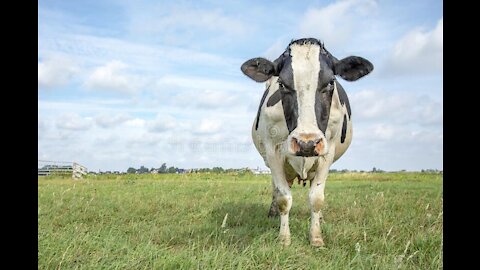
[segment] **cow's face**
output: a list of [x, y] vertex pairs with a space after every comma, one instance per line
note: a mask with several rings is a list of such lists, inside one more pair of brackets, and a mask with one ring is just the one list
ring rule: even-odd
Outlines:
[[267, 102], [267, 106], [273, 106], [281, 100], [289, 134], [287, 144], [289, 153], [299, 156], [313, 156], [324, 155], [329, 151], [325, 135], [328, 123], [333, 93], [336, 86], [335, 75], [339, 75], [346, 80], [351, 81], [359, 79], [373, 70], [373, 65], [366, 59], [354, 56], [339, 60], [332, 56], [317, 39], [300, 39], [291, 42], [284, 53], [273, 62], [263, 58], [254, 58], [247, 61], [242, 65], [241, 70], [249, 77], [258, 82], [263, 82], [274, 76], [278, 76], [279, 90], [272, 95]]

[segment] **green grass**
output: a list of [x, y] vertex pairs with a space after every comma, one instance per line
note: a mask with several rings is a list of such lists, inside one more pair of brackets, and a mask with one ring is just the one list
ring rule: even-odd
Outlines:
[[[292, 187], [293, 205], [290, 214], [291, 246], [284, 248], [277, 243], [279, 219], [267, 218], [271, 197], [271, 176], [211, 174], [175, 175], [133, 175], [88, 177], [84, 180], [77, 180], [45, 177], [38, 180], [38, 269], [439, 269], [443, 268], [442, 256], [443, 240], [443, 179], [441, 174], [405, 173], [348, 173], [329, 175], [326, 186], [326, 205], [323, 211], [322, 233], [327, 247], [316, 248], [309, 246], [308, 233], [310, 212], [308, 204], [308, 188], [296, 184]], [[226, 227], [221, 229], [222, 221], [228, 212]]]

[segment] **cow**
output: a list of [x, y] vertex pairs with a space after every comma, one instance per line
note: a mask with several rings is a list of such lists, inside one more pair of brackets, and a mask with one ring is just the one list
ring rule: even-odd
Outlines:
[[325, 200], [324, 190], [330, 166], [345, 153], [352, 140], [352, 114], [347, 94], [335, 76], [337, 75], [347, 81], [354, 81], [370, 73], [373, 69], [373, 64], [362, 57], [352, 56], [339, 60], [332, 55], [317, 38], [304, 38], [291, 41], [284, 52], [273, 62], [261, 57], [253, 58], [242, 64], [241, 71], [247, 76], [257, 82], [266, 82], [266, 89], [262, 97], [252, 128], [252, 136], [255, 147], [262, 157], [267, 167], [271, 168], [272, 180], [272, 200], [268, 216], [280, 216], [279, 242], [286, 247], [291, 244], [291, 236], [289, 226], [289, 212], [292, 206], [291, 187], [295, 179], [304, 186], [306, 182], [310, 181], [309, 202], [311, 213], [309, 239], [312, 246], [324, 246], [320, 225], [323, 218], [321, 210]]

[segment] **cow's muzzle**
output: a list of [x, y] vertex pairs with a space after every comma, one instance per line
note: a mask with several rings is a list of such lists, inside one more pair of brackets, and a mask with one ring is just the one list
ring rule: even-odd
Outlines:
[[301, 137], [309, 137], [307, 136], [303, 136], [301, 135], [297, 137], [293, 137], [292, 136], [290, 148], [291, 146], [291, 151], [297, 156], [302, 156], [306, 157], [317, 156], [323, 153], [324, 147], [324, 140], [323, 138], [319, 138], [307, 139]]

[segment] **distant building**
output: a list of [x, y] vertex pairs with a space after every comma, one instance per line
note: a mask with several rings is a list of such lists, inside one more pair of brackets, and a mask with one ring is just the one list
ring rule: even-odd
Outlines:
[[271, 170], [268, 168], [267, 168], [263, 170], [258, 167], [255, 169], [250, 169], [251, 172], [256, 175], [267, 174], [271, 174]]
[[38, 160], [38, 176], [60, 175], [71, 175], [73, 179], [80, 179], [87, 174], [87, 168], [75, 162], [55, 161]]

